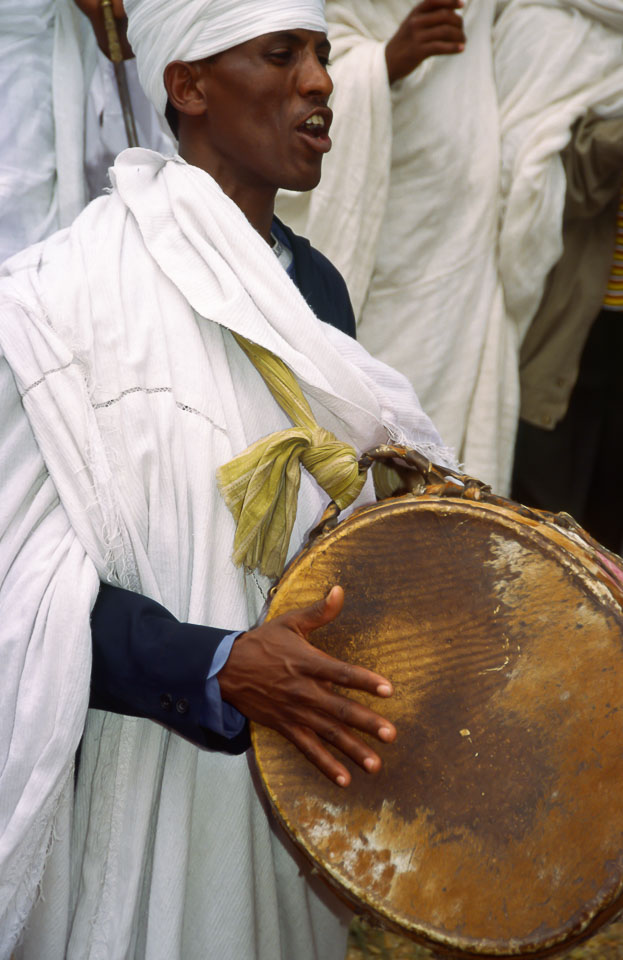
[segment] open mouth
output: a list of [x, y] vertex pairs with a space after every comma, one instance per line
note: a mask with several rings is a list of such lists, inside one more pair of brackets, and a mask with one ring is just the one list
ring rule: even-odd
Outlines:
[[331, 141], [328, 135], [331, 119], [330, 113], [328, 116], [323, 113], [317, 112], [312, 114], [302, 123], [296, 128], [298, 133], [302, 134], [310, 147], [321, 152], [327, 152], [331, 147]]
[[316, 113], [309, 116], [304, 123], [300, 125], [298, 129], [315, 138], [319, 138], [327, 135], [327, 124], [324, 117], [321, 115]]

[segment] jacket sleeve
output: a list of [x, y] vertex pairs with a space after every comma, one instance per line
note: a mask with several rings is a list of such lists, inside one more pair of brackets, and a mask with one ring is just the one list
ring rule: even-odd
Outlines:
[[247, 723], [239, 734], [230, 739], [202, 727], [201, 720], [205, 704], [205, 686], [212, 659], [220, 641], [231, 631], [180, 622], [162, 606], [149, 598], [103, 583], [93, 610], [91, 623], [93, 658], [89, 707], [131, 716], [142, 717], [161, 723], [199, 746], [230, 753], [242, 753], [250, 743]]

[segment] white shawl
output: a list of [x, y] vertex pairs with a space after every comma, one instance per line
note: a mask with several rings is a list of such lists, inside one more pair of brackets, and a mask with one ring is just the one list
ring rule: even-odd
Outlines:
[[[206, 753], [149, 722], [91, 711], [85, 731], [75, 806], [72, 813], [72, 763], [87, 709], [90, 656], [89, 612], [101, 578], [141, 591], [162, 602], [181, 620], [242, 629], [258, 616], [263, 598], [257, 586], [230, 563], [234, 524], [215, 487], [215, 468], [262, 435], [289, 425], [252, 366], [232, 340], [230, 328], [278, 353], [292, 367], [320, 423], [361, 450], [399, 431], [439, 460], [447, 453], [405, 380], [369, 357], [359, 345], [316, 319], [265, 243], [207, 174], [180, 161], [137, 149], [120, 155], [113, 171], [114, 193], [91, 204], [70, 229], [8, 262], [0, 289], [0, 383], [4, 406], [1, 427], [3, 562], [0, 592], [3, 638], [2, 700], [5, 712], [0, 739], [0, 957], [7, 958], [35, 899], [42, 873], [42, 898], [31, 915], [19, 957], [52, 960], [196, 960], [342, 959], [346, 934], [337, 900], [303, 868], [265, 811], [245, 758]], [[307, 474], [303, 476], [292, 549], [296, 548], [327, 499]]]
[[406, 374], [445, 438], [454, 446], [467, 471], [489, 482], [501, 493], [508, 489], [518, 396], [515, 334], [507, 322], [496, 264], [496, 246], [499, 158], [498, 116], [490, 40], [496, 0], [468, 0], [463, 11], [468, 45], [460, 56], [429, 58], [408, 77], [389, 88], [384, 54], [385, 44], [414, 5], [410, 0], [330, 0], [327, 5], [335, 87], [332, 101], [335, 117], [331, 132], [334, 146], [324, 161], [321, 184], [308, 196], [288, 194], [279, 199], [278, 211], [336, 263], [345, 275], [358, 317], [358, 335], [367, 350]]

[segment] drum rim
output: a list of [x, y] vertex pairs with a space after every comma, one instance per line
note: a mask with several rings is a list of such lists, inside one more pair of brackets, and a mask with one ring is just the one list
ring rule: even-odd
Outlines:
[[[575, 925], [546, 940], [528, 942], [527, 938], [510, 941], [503, 947], [497, 940], [454, 937], [446, 936], [436, 928], [408, 921], [385, 904], [379, 909], [363, 889], [351, 890], [344, 883], [344, 871], [314, 857], [308, 840], [280, 808], [278, 796], [267, 777], [258, 741], [258, 725], [251, 723], [251, 737], [255, 761], [263, 787], [269, 798], [275, 815], [297, 847], [337, 894], [355, 906], [358, 912], [367, 913], [382, 924], [438, 952], [475, 960], [486, 958], [546, 957], [570, 948], [590, 936], [618, 914], [623, 906], [623, 871], [608, 901], [589, 913], [589, 903]], [[521, 524], [521, 531], [527, 538], [536, 537], [548, 555], [581, 579], [598, 601], [610, 605], [619, 616], [623, 616], [623, 594], [596, 561], [594, 548], [561, 526], [556, 525], [549, 516], [540, 521], [520, 514], [520, 506], [510, 501], [467, 500], [426, 494], [422, 495], [406, 494], [360, 507], [327, 532], [322, 534], [300, 551], [292, 560], [271, 592], [271, 601], [265, 619], [270, 621], [273, 602], [281, 588], [287, 585], [311, 554], [322, 551], [348, 534], [363, 520], [372, 515], [424, 509], [455, 513], [459, 508], [472, 515], [494, 515], [508, 528]]]
[[316, 860], [298, 831], [290, 822], [279, 807], [274, 793], [265, 780], [261, 763], [255, 751], [255, 723], [251, 735], [254, 749], [253, 754], [263, 787], [270, 799], [272, 812], [289, 837], [311, 866], [312, 871], [319, 874], [337, 896], [348, 904], [356, 914], [371, 919], [375, 924], [406, 937], [433, 951], [433, 960], [435, 954], [457, 960], [516, 960], [521, 957], [539, 960], [573, 948], [593, 935], [620, 915], [623, 907], [623, 876], [612, 899], [599, 910], [585, 917], [580, 917], [576, 926], [557, 937], [530, 944], [523, 940], [516, 940], [506, 949], [501, 949], [497, 941], [482, 938], [478, 941], [445, 936], [436, 929], [428, 929], [422, 924], [407, 924], [394, 912], [387, 908], [379, 909], [372, 903], [367, 895], [352, 892], [347, 889], [337, 870], [332, 870], [326, 863]]
[[[596, 559], [596, 549], [587, 533], [584, 540], [574, 531], [555, 523], [556, 515], [530, 510], [522, 514], [522, 505], [499, 497], [472, 499], [424, 494], [417, 495], [409, 493], [400, 496], [388, 498], [359, 507], [338, 523], [303, 546], [287, 565], [278, 581], [272, 587], [269, 594], [269, 603], [265, 618], [266, 623], [271, 619], [271, 606], [278, 592], [288, 581], [309, 553], [342, 537], [363, 518], [378, 513], [395, 512], [397, 508], [407, 511], [413, 509], [429, 509], [454, 512], [458, 508], [481, 515], [489, 514], [522, 524], [524, 533], [530, 532], [548, 544], [554, 544], [563, 549], [576, 562], [580, 562], [589, 569], [591, 576], [603, 586], [618, 611], [623, 611], [623, 587], [616, 583]], [[623, 571], [623, 560], [602, 547], [603, 553], [611, 557]]]

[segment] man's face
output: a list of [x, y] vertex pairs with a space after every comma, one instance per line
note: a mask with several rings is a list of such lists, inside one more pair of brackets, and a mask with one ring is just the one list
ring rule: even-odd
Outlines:
[[210, 149], [221, 169], [241, 185], [262, 189], [284, 188], [301, 191], [312, 189], [320, 180], [322, 157], [332, 147], [328, 132], [332, 116], [327, 104], [333, 86], [326, 69], [330, 46], [325, 34], [304, 29], [264, 35], [239, 45], [201, 63], [201, 78], [208, 102], [204, 130]]

